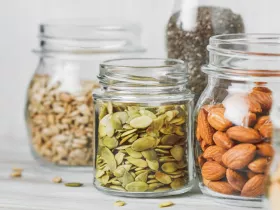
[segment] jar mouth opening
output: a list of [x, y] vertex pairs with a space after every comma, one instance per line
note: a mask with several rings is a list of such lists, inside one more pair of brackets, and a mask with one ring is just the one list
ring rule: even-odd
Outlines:
[[280, 77], [280, 34], [226, 34], [224, 35], [219, 35], [211, 37], [207, 48], [209, 52], [209, 64], [203, 67], [203, 71], [208, 74], [217, 74], [217, 76], [225, 78], [234, 77], [239, 77], [240, 80], [259, 80], [257, 79], [267, 80], [273, 77]]
[[33, 50], [37, 53], [41, 53], [45, 54], [49, 53], [70, 54], [86, 54], [118, 52], [129, 52], [133, 51], [138, 52], [146, 51], [141, 45], [141, 28], [139, 24], [116, 18], [117, 19], [92, 19], [82, 18], [80, 19], [60, 19], [47, 21], [40, 24], [38, 37], [40, 41], [40, 49]]
[[107, 60], [100, 64], [100, 73], [98, 77], [100, 82], [103, 86], [109, 86], [119, 88], [126, 88], [128, 87], [137, 89], [140, 88], [151, 89], [152, 92], [157, 88], [167, 88], [186, 85], [188, 76], [186, 66], [184, 61], [175, 59], [149, 58], [123, 58], [121, 59]]
[[159, 69], [168, 68], [168, 69], [172, 68], [174, 69], [181, 68], [185, 65], [184, 61], [176, 59], [150, 58], [123, 58], [119, 59], [116, 59], [106, 60], [99, 65], [103, 68], [108, 68], [112, 67], [117, 68], [121, 68], [126, 69], [124, 68], [135, 69], [148, 69], [146, 68], [153, 69]]

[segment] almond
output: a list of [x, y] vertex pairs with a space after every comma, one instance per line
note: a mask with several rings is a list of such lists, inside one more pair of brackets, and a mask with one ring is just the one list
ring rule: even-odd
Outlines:
[[229, 128], [226, 133], [227, 133], [228, 137], [234, 140], [244, 143], [259, 143], [261, 140], [262, 142], [261, 134], [260, 136], [259, 132], [251, 128], [248, 128], [240, 126], [236, 126]]
[[266, 138], [272, 138], [273, 131], [273, 127], [272, 122], [268, 120], [269, 121], [266, 121], [263, 125], [259, 127], [259, 131], [262, 136]]
[[263, 143], [255, 145], [257, 146], [257, 154], [262, 155], [260, 156], [271, 157], [274, 155], [274, 151], [272, 145], [269, 143]]
[[252, 144], [239, 144], [230, 149], [223, 155], [222, 160], [225, 165], [229, 168], [239, 170], [237, 169], [241, 169], [245, 167], [252, 161], [255, 156], [256, 152], [256, 146]]
[[233, 188], [228, 182], [224, 181], [211, 181], [208, 183], [208, 187], [212, 190], [219, 193], [231, 195], [233, 194], [237, 194], [239, 192]]
[[243, 188], [241, 192], [241, 196], [252, 197], [256, 197], [262, 195], [264, 193], [265, 181], [265, 176], [261, 174], [257, 175], [256, 175], [252, 178], [247, 181]]
[[256, 174], [257, 176], [257, 174], [249, 170], [248, 172], [247, 170], [247, 176], [249, 179], [253, 178]]
[[213, 145], [214, 143], [212, 138], [215, 131], [210, 125], [207, 120], [207, 112], [203, 109], [202, 108], [199, 112], [198, 117], [198, 123], [200, 134], [202, 138], [205, 142], [205, 143], [209, 145]]
[[245, 116], [242, 122], [242, 126], [249, 127], [250, 127], [254, 126], [257, 120], [257, 117], [255, 113], [250, 112], [246, 115], [248, 116]]
[[254, 98], [248, 96], [248, 97], [245, 98], [245, 99], [247, 102], [249, 111], [255, 113], [261, 113], [262, 111], [262, 109], [260, 103], [255, 100], [254, 99]]
[[243, 187], [248, 180], [242, 173], [235, 171], [231, 169], [227, 169], [226, 174], [227, 179], [229, 184], [235, 189], [239, 191], [241, 191]]
[[272, 97], [271, 93], [268, 93], [260, 91], [255, 90], [253, 91], [249, 94], [249, 97], [250, 99], [255, 101], [259, 103], [262, 109], [262, 110], [266, 110], [267, 111], [271, 109], [272, 105]]
[[260, 91], [266, 93], [272, 93], [272, 92], [269, 88], [265, 87], [258, 86], [260, 87], [255, 87], [254, 86], [253, 91]]
[[211, 181], [204, 178], [202, 178], [203, 182], [205, 186], [208, 186]]
[[214, 105], [204, 105], [202, 108], [206, 111], [207, 111], [208, 114], [213, 108], [224, 108], [223, 104], [216, 104]]
[[263, 116], [259, 118], [255, 126], [254, 125], [254, 129], [258, 130], [268, 119], [269, 121], [269, 116]]
[[248, 167], [252, 172], [259, 173], [264, 173], [266, 171], [268, 164], [268, 160], [265, 158], [260, 158], [256, 160], [255, 160], [248, 165]]
[[204, 164], [206, 161], [206, 159], [202, 156], [204, 155], [200, 155], [198, 158], [198, 164], [200, 167], [201, 168]]
[[228, 137], [226, 133], [219, 131], [218, 131], [213, 135], [213, 139], [216, 145], [225, 149], [229, 149], [233, 147], [234, 146], [234, 142]]
[[203, 140], [201, 136], [200, 129], [198, 125], [197, 124], [196, 131], [196, 138], [198, 142], [199, 140], [199, 142]]
[[201, 171], [203, 177], [208, 180], [214, 181], [222, 179], [224, 177], [225, 177], [226, 172], [226, 168], [225, 168], [218, 163], [213, 161], [209, 161], [205, 163], [202, 168]]
[[203, 152], [204, 151], [210, 146], [208, 145], [207, 145], [205, 141], [201, 141], [200, 144], [200, 146]]
[[226, 150], [218, 146], [209, 146], [205, 151], [203, 154], [203, 157], [206, 159], [211, 159], [219, 163], [220, 164], [222, 164], [222, 158], [223, 154], [227, 151]]
[[207, 118], [210, 125], [215, 129], [220, 131], [224, 131], [230, 127], [232, 126], [232, 125], [231, 121], [227, 120], [224, 116], [225, 109], [223, 108], [214, 108], [209, 111], [208, 118]]

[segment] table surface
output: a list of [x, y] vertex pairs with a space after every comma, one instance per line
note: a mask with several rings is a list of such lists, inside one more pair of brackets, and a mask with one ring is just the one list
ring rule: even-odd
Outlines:
[[[99, 192], [92, 186], [92, 174], [91, 170], [82, 172], [72, 171], [67, 171], [60, 169], [42, 167], [35, 161], [30, 153], [27, 140], [4, 136], [0, 136], [0, 209], [23, 210], [72, 210], [76, 209], [79, 210], [96, 209], [96, 208], [105, 210], [110, 209], [120, 209], [139, 210], [145, 209], [150, 210], [159, 209], [158, 205], [162, 202], [167, 201], [172, 201], [175, 205], [166, 209], [203, 210], [252, 210], [252, 208], [240, 207], [232, 205], [226, 205], [214, 199], [204, 196], [197, 189], [180, 196], [174, 196], [166, 198], [146, 199], [139, 199], [118, 197], [106, 195]], [[56, 184], [51, 181], [54, 176], [61, 176], [65, 182], [80, 182], [85, 183], [83, 187], [76, 188], [66, 187], [62, 184]], [[23, 168], [22, 178], [11, 178], [10, 175], [13, 167]], [[126, 201], [126, 205], [122, 207], [114, 207], [114, 202], [118, 200]]]

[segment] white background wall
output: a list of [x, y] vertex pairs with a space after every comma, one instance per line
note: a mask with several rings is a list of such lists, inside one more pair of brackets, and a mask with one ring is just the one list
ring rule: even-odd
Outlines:
[[[25, 101], [25, 94], [28, 83], [37, 64], [37, 57], [31, 53], [31, 49], [37, 46], [37, 41], [36, 37], [38, 29], [37, 26], [40, 22], [50, 18], [85, 17], [120, 17], [141, 23], [143, 28], [143, 43], [148, 48], [150, 56], [159, 57], [165, 56], [164, 41], [164, 29], [173, 7], [173, 0], [0, 0], [0, 134], [9, 134], [22, 137], [25, 135], [24, 118], [23, 110]], [[279, 22], [280, 18], [279, 10], [280, 4], [280, 0], [271, 0], [267, 1], [259, 0], [237, 0], [233, 1], [217, 0], [201, 0], [201, 2], [212, 2], [226, 4], [230, 4], [237, 10], [242, 13], [247, 22], [247, 31], [254, 32], [276, 32], [280, 33], [280, 26]]]

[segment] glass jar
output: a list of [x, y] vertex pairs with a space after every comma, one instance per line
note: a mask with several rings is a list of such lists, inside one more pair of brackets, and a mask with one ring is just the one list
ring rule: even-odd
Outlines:
[[32, 152], [37, 160], [44, 164], [64, 166], [92, 166], [93, 154], [92, 143], [94, 123], [93, 118], [93, 113], [92, 90], [99, 86], [96, 80], [100, 61], [112, 58], [140, 56], [144, 50], [140, 45], [140, 28], [134, 24], [123, 24], [116, 22], [105, 22], [89, 20], [59, 20], [46, 23], [40, 25], [40, 50], [34, 50], [40, 57], [39, 64], [31, 81], [28, 89], [26, 111], [26, 121]]
[[223, 198], [225, 202], [231, 202], [235, 205], [254, 206], [259, 206], [261, 198], [264, 192], [264, 184], [266, 177], [267, 171], [273, 156], [273, 150], [271, 145], [272, 129], [272, 123], [270, 119], [270, 112], [272, 105], [272, 91], [269, 87], [273, 82], [277, 81], [279, 75], [279, 62], [277, 58], [279, 50], [279, 37], [275, 35], [251, 35], [241, 34], [233, 35], [221, 35], [212, 37], [208, 46], [209, 54], [209, 65], [204, 66], [203, 70], [208, 76], [208, 84], [198, 101], [195, 111], [196, 162], [200, 188], [204, 194], [218, 198]]
[[191, 126], [191, 115], [193, 108], [193, 96], [186, 86], [187, 79], [185, 66], [183, 61], [170, 59], [122, 59], [107, 61], [101, 64], [99, 79], [101, 86], [101, 90], [96, 91], [93, 95], [96, 113], [95, 119], [96, 123], [95, 132], [95, 147], [96, 161], [94, 173], [94, 184], [97, 189], [104, 192], [116, 195], [136, 197], [154, 197], [178, 194], [188, 191], [192, 188], [194, 177], [193, 172], [194, 166], [192, 157]]
[[167, 25], [166, 32], [166, 45], [169, 58], [180, 59], [187, 61], [190, 75], [189, 82], [189, 88], [199, 97], [206, 86], [207, 82], [206, 76], [201, 70], [201, 66], [208, 63], [208, 55], [206, 47], [209, 43], [209, 38], [214, 35], [240, 33], [279, 33], [279, 26], [276, 24], [267, 24], [279, 19], [279, 14], [277, 10], [278, 6], [275, 1], [264, 5], [263, 1], [239, 0], [232, 1], [202, 0], [176, 0], [174, 6], [173, 12]]
[[266, 182], [266, 197], [265, 202], [267, 209], [272, 210], [276, 210], [280, 209], [279, 194], [280, 196], [280, 187], [279, 183], [280, 179], [280, 111], [279, 91], [280, 85], [278, 84], [272, 84], [271, 87], [274, 90], [273, 95], [273, 104], [271, 116], [271, 122], [272, 120], [274, 126], [273, 129], [273, 142], [274, 156], [271, 165], [269, 173], [269, 177]]

